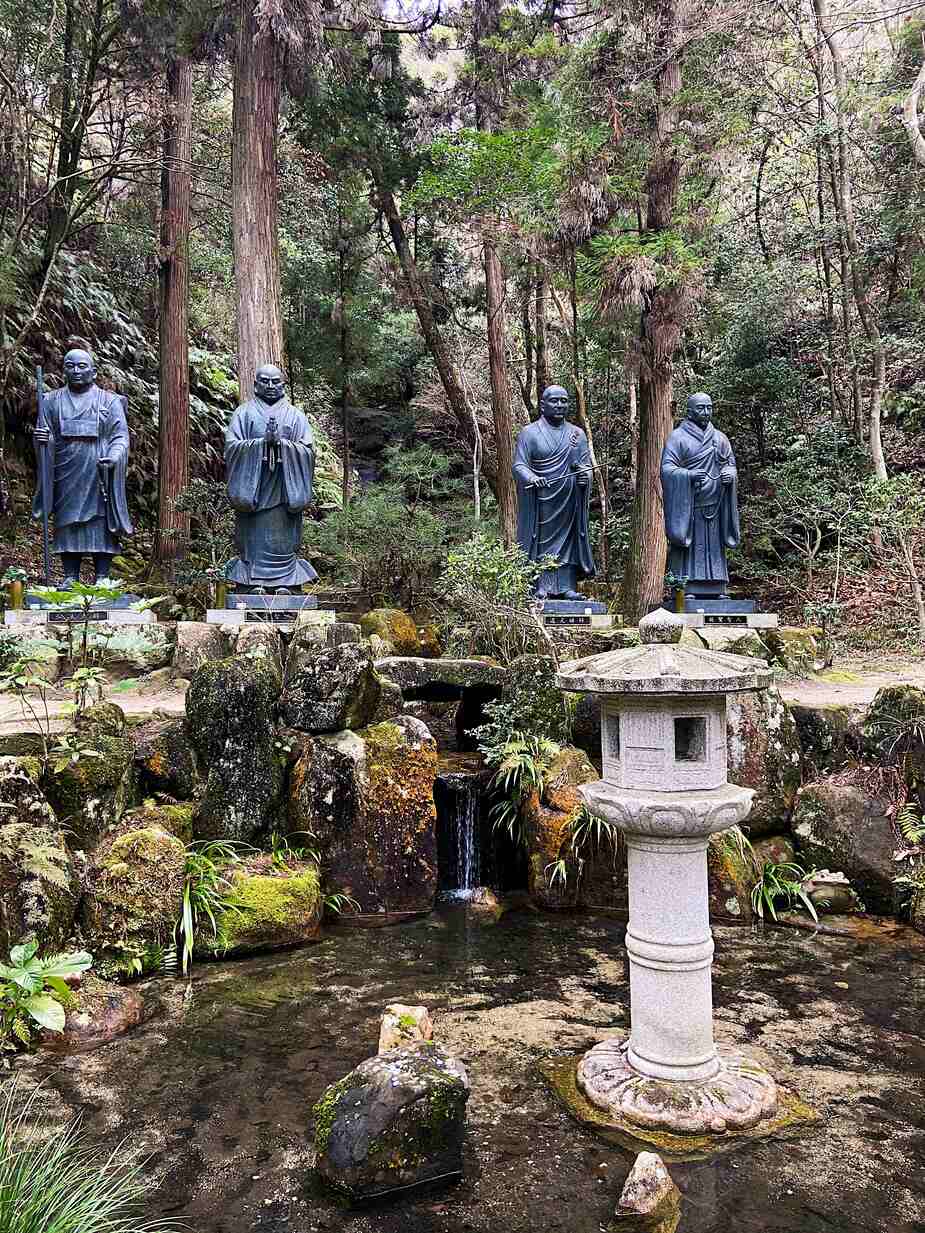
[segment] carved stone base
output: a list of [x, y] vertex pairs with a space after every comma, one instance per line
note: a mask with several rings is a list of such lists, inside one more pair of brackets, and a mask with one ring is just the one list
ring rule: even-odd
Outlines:
[[629, 1041], [606, 1040], [593, 1047], [580, 1061], [577, 1074], [578, 1087], [592, 1103], [610, 1115], [641, 1127], [691, 1135], [746, 1129], [775, 1114], [778, 1106], [777, 1085], [769, 1073], [757, 1063], [741, 1055], [720, 1052], [717, 1075], [704, 1081], [684, 1081], [649, 1078], [632, 1067], [627, 1056]]

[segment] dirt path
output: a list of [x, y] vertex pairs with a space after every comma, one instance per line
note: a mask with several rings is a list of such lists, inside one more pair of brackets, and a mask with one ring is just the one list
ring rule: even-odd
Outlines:
[[853, 656], [837, 661], [834, 668], [807, 678], [787, 678], [778, 684], [785, 702], [802, 705], [834, 704], [866, 708], [880, 688], [904, 683], [925, 689], [925, 657], [878, 653], [865, 656]]
[[[166, 688], [160, 680], [157, 686], [147, 689], [143, 686], [129, 690], [109, 694], [108, 698], [118, 704], [129, 719], [143, 718], [156, 712], [172, 715], [182, 715], [185, 711], [185, 685], [182, 689]], [[0, 694], [0, 736], [18, 732], [39, 730], [39, 726], [17, 698]], [[68, 726], [69, 720], [68, 708], [73, 696], [63, 691], [53, 691], [48, 697], [48, 708], [50, 720], [50, 731], [57, 732]], [[31, 701], [40, 715], [44, 715], [40, 700], [36, 698]]]

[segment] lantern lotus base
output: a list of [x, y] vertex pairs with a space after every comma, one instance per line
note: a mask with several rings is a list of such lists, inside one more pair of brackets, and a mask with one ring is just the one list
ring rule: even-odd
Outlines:
[[647, 1076], [633, 1067], [629, 1059], [629, 1041], [614, 1039], [601, 1042], [584, 1055], [578, 1065], [577, 1086], [589, 1101], [611, 1117], [642, 1128], [686, 1135], [723, 1134], [731, 1130], [746, 1130], [777, 1114], [778, 1090], [774, 1078], [757, 1063], [739, 1054], [718, 1051], [716, 1073], [706, 1080], [671, 1080]]

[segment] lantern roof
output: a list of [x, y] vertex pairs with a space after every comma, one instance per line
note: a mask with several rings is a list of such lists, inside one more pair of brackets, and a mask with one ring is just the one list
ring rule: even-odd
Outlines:
[[726, 694], [760, 689], [771, 685], [771, 671], [766, 662], [752, 657], [679, 645], [685, 625], [676, 614], [660, 609], [645, 617], [639, 622], [640, 646], [598, 654], [560, 665], [556, 681], [561, 689], [583, 693], [653, 695]]

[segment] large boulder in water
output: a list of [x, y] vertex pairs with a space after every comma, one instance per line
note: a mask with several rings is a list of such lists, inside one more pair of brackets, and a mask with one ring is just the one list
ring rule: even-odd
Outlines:
[[216, 916], [216, 930], [202, 918], [196, 940], [196, 955], [220, 958], [227, 955], [237, 955], [277, 949], [306, 943], [318, 939], [322, 912], [322, 899], [318, 869], [315, 863], [294, 858], [276, 867], [269, 856], [255, 858], [243, 868], [229, 870], [228, 907]]
[[732, 695], [727, 698], [727, 744], [729, 781], [740, 786], [754, 789], [755, 795], [745, 827], [751, 836], [775, 833], [785, 829], [792, 813], [802, 774], [802, 753], [797, 729], [792, 714], [775, 687]]
[[250, 842], [267, 831], [276, 820], [285, 774], [285, 755], [277, 748], [275, 714], [281, 687], [279, 672], [269, 659], [242, 658], [208, 662], [195, 673], [186, 698], [187, 732], [196, 756], [201, 785], [194, 817], [194, 831], [197, 839], [223, 839]]
[[424, 723], [408, 715], [375, 725], [357, 733], [346, 731], [302, 740], [301, 752], [290, 777], [289, 824], [291, 832], [310, 832], [317, 837], [328, 886], [357, 900], [363, 913], [429, 910], [433, 905], [437, 884], [436, 827], [433, 787], [437, 769], [437, 747]]
[[285, 684], [280, 704], [281, 718], [286, 725], [306, 733], [320, 733], [360, 729], [370, 722], [378, 705], [381, 687], [368, 647], [351, 643], [330, 647], [320, 644], [297, 629], [290, 646], [285, 669]]
[[861, 786], [824, 778], [803, 787], [799, 792], [792, 820], [792, 831], [798, 850], [798, 860], [808, 868], [822, 868], [844, 872], [867, 908], [874, 913], [894, 913], [900, 905], [901, 895], [893, 880], [899, 869], [892, 858], [897, 844], [893, 832], [889, 801], [873, 796]]
[[418, 1184], [457, 1177], [462, 1171], [462, 1152], [469, 1085], [464, 1067], [435, 1046], [421, 1043], [415, 1047], [395, 1049], [368, 1059], [326, 1091], [314, 1107], [314, 1170], [321, 1181], [352, 1201], [368, 1200]]

